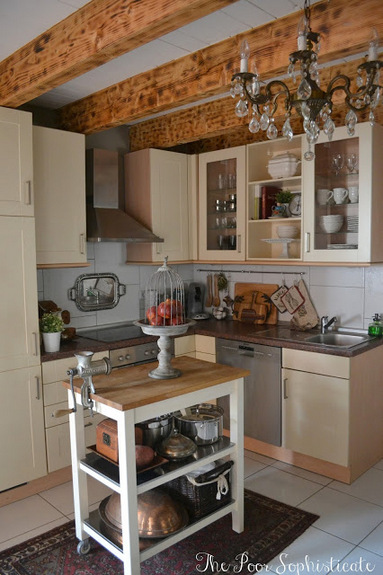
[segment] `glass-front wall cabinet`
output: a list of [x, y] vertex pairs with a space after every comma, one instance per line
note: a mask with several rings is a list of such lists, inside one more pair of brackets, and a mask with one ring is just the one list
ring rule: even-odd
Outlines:
[[244, 233], [245, 229], [245, 146], [201, 154], [199, 160], [199, 259], [240, 261], [245, 259]]
[[304, 198], [305, 212], [304, 259], [309, 261], [369, 262], [382, 260], [383, 253], [382, 198], [383, 191], [381, 172], [381, 160], [383, 148], [383, 131], [380, 125], [372, 126], [367, 122], [356, 126], [355, 134], [350, 137], [345, 128], [337, 128], [330, 143], [323, 134], [315, 146], [315, 157], [313, 161], [304, 161], [305, 194]]

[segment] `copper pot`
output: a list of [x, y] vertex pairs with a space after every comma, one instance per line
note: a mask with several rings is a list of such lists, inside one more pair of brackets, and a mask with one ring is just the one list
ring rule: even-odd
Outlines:
[[[137, 501], [138, 509], [138, 530], [140, 538], [162, 538], [174, 533], [187, 525], [188, 521], [188, 516], [186, 510], [179, 502], [175, 501], [166, 493], [158, 488], [138, 495]], [[99, 507], [99, 512], [101, 519], [102, 529], [113, 541], [122, 542], [121, 507], [119, 494], [114, 493], [102, 501]]]

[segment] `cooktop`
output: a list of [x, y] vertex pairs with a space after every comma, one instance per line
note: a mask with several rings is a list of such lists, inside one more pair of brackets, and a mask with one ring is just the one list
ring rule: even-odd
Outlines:
[[133, 339], [144, 337], [144, 335], [140, 327], [127, 323], [115, 325], [117, 324], [98, 326], [77, 330], [78, 335], [91, 339], [102, 342], [110, 343], [122, 340]]

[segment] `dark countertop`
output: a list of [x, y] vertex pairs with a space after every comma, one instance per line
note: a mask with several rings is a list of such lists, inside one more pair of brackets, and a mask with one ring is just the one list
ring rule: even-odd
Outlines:
[[[353, 357], [376, 347], [383, 345], [383, 338], [375, 338], [371, 337], [369, 341], [350, 348], [332, 347], [304, 342], [307, 338], [319, 332], [319, 330], [313, 330], [306, 332], [291, 330], [288, 323], [280, 323], [274, 326], [266, 324], [262, 325], [257, 325], [230, 320], [217, 320], [213, 319], [196, 321], [195, 326], [190, 328], [186, 335], [193, 333], [220, 338], [238, 340], [265, 345], [288, 348], [346, 357]], [[155, 337], [144, 335], [142, 337], [110, 343], [100, 342], [78, 336], [74, 339], [69, 341], [62, 340], [60, 351], [56, 353], [46, 353], [42, 349], [40, 361], [44, 362], [71, 357], [77, 352], [87, 350], [95, 352], [116, 349], [148, 342], [155, 341]]]

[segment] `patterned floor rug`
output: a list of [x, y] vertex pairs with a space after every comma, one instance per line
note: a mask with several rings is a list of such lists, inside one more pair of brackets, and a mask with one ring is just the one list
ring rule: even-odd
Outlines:
[[[245, 531], [239, 535], [231, 530], [231, 515], [226, 516], [184, 540], [178, 543], [141, 564], [141, 573], [132, 575], [191, 575], [201, 573], [256, 573], [260, 571], [257, 565], [265, 564], [278, 555], [311, 525], [319, 517], [312, 514], [246, 490], [245, 495]], [[92, 540], [90, 552], [82, 557], [76, 552], [77, 542], [74, 530], [74, 523], [70, 522], [47, 533], [0, 553], [0, 575], [123, 575], [123, 566], [120, 561]]]

